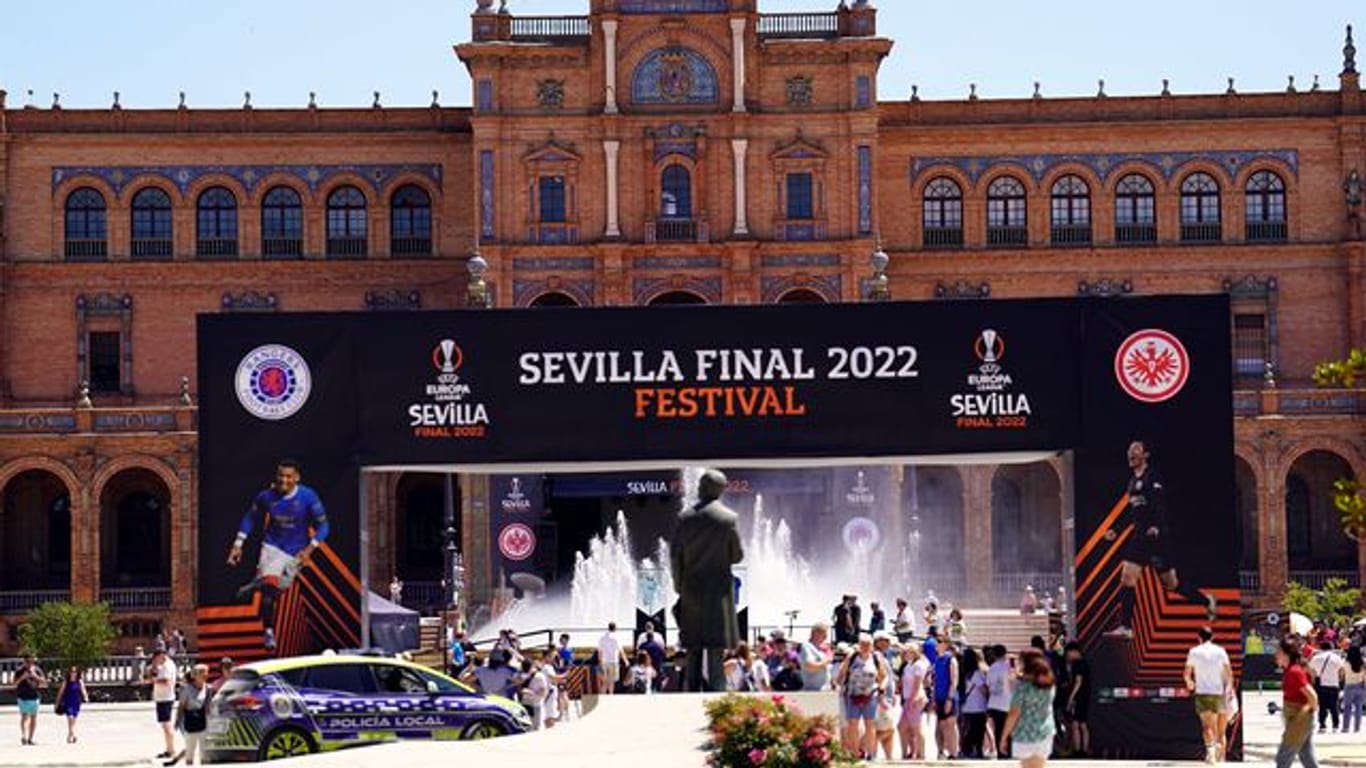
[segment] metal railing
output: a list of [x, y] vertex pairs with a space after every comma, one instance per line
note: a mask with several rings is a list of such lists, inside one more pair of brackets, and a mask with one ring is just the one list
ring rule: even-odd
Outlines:
[[22, 590], [0, 591], [0, 614], [23, 614], [43, 604], [57, 602], [69, 602], [71, 595], [70, 591], [61, 589], [40, 589], [38, 590]]
[[109, 604], [111, 609], [115, 611], [155, 610], [169, 608], [171, 601], [171, 587], [161, 587], [115, 588], [102, 589], [100, 593], [100, 599]]
[[432, 249], [432, 241], [430, 237], [392, 237], [391, 242], [391, 255], [422, 256], [431, 255]]
[[229, 258], [238, 256], [238, 242], [236, 238], [201, 238], [196, 240], [196, 256], [202, 259]]
[[1346, 582], [1347, 586], [1353, 588], [1361, 587], [1360, 574], [1356, 571], [1299, 571], [1291, 570], [1288, 575], [1288, 581], [1296, 583], [1311, 589], [1323, 589], [1326, 583], [1331, 580], [1340, 580]]
[[1092, 229], [1090, 225], [1053, 225], [1050, 232], [1051, 243], [1056, 246], [1070, 246], [1089, 245], [1092, 241]]
[[131, 255], [134, 260], [169, 260], [173, 254], [173, 243], [172, 239], [152, 238], [134, 238], [131, 243]]
[[440, 611], [445, 599], [441, 583], [437, 581], [405, 581], [403, 584], [401, 604], [409, 608], [421, 612]]
[[69, 239], [64, 242], [64, 255], [67, 260], [76, 261], [93, 261], [107, 259], [107, 241], [103, 239], [83, 239], [77, 240]]
[[1286, 222], [1247, 222], [1245, 228], [1245, 240], [1253, 242], [1275, 242], [1287, 240], [1288, 230]]
[[1222, 241], [1222, 224], [1218, 222], [1211, 223], [1183, 223], [1180, 228], [1181, 241], [1187, 243], [1216, 243]]
[[1058, 588], [1064, 585], [1064, 574], [1060, 572], [1034, 572], [1000, 573], [993, 574], [992, 584], [994, 593], [999, 597], [1013, 599], [1012, 605], [1018, 605], [1027, 587], [1032, 587], [1035, 595], [1041, 602], [1046, 595], [1051, 595], [1056, 598]]
[[268, 258], [298, 258], [302, 256], [303, 250], [303, 243], [302, 238], [265, 238], [262, 242], [262, 255]]
[[1241, 591], [1252, 594], [1260, 594], [1262, 590], [1260, 572], [1253, 570], [1249, 571], [1245, 570], [1239, 572], [1239, 586]]
[[511, 19], [511, 40], [519, 42], [556, 42], [586, 40], [590, 34], [590, 24], [588, 16], [516, 16]]
[[[142, 684], [142, 671], [151, 656], [122, 655], [104, 657], [83, 670], [83, 679], [89, 686], [121, 686]], [[12, 688], [14, 677], [24, 661], [19, 658], [0, 658], [0, 689]], [[45, 673], [51, 690], [55, 690], [61, 685], [63, 668], [61, 661], [39, 659], [38, 663]], [[180, 654], [172, 657], [178, 667], [182, 669], [195, 664], [195, 656], [186, 654]]]
[[831, 38], [840, 36], [839, 15], [833, 12], [816, 12], [812, 13], [789, 13], [761, 14], [758, 20], [757, 33], [760, 38], [777, 39], [796, 39]]
[[1127, 224], [1117, 224], [1115, 228], [1115, 242], [1120, 243], [1155, 243], [1157, 239], [1157, 232], [1156, 225], [1152, 223], [1131, 223]]
[[343, 237], [339, 238], [327, 238], [326, 253], [329, 258], [362, 258], [366, 256], [368, 249], [368, 240], [364, 237]]
[[991, 247], [1007, 247], [1024, 246], [1028, 244], [1028, 231], [1026, 226], [988, 226], [987, 231], [987, 245]]
[[964, 242], [963, 231], [962, 227], [926, 227], [923, 232], [922, 240], [923, 248], [932, 249], [962, 248]]
[[697, 223], [690, 219], [659, 219], [654, 223], [655, 237], [658, 242], [693, 242], [697, 240]]

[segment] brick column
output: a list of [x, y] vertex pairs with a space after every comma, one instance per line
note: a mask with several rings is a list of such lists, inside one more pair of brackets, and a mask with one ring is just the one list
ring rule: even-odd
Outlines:
[[461, 545], [465, 566], [465, 603], [467, 607], [488, 602], [493, 595], [493, 590], [498, 586], [493, 568], [493, 542], [490, 528], [489, 477], [483, 474], [477, 475], [466, 474], [460, 476], [462, 507], [462, 541]]
[[1288, 577], [1288, 549], [1285, 529], [1286, 525], [1284, 474], [1274, 458], [1277, 453], [1274, 445], [1265, 445], [1263, 449], [1263, 469], [1259, 494], [1262, 501], [1260, 508], [1259, 545], [1259, 568], [1263, 594], [1279, 598], [1284, 593]]
[[100, 513], [98, 499], [92, 499], [89, 486], [70, 489], [73, 503], [71, 513], [73, 547], [72, 551], [71, 582], [72, 601], [79, 603], [92, 603], [98, 600], [100, 585], [100, 556], [101, 544]]
[[968, 599], [977, 600], [989, 596], [992, 591], [993, 560], [992, 543], [992, 495], [991, 482], [997, 466], [968, 466], [963, 472], [964, 480], [963, 495], [964, 555], [966, 562], [967, 592]]

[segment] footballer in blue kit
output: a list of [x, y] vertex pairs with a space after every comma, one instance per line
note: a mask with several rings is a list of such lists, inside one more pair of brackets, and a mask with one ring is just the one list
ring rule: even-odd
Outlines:
[[275, 482], [256, 495], [243, 517], [227, 559], [228, 566], [240, 565], [244, 544], [259, 525], [262, 541], [255, 578], [239, 590], [239, 597], [247, 597], [258, 590], [261, 595], [261, 611], [265, 632], [265, 648], [272, 651], [275, 646], [276, 603], [280, 595], [290, 588], [296, 575], [314, 551], [328, 537], [329, 525], [322, 501], [315, 491], [300, 483], [301, 473], [297, 462], [283, 460], [277, 463]]

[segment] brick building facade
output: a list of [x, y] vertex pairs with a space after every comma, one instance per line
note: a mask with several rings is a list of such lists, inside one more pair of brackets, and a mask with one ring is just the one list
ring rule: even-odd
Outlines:
[[[878, 98], [877, 68], [893, 47], [866, 0], [821, 13], [761, 13], [756, 0], [591, 0], [588, 16], [545, 18], [500, 13], [478, 0], [470, 41], [455, 48], [474, 84], [472, 107], [307, 109], [139, 110], [7, 107], [0, 95], [0, 614], [13, 619], [41, 599], [111, 600], [132, 641], [163, 619], [188, 627], [194, 600], [196, 449], [194, 393], [181, 380], [194, 372], [196, 313], [314, 310], [400, 311], [465, 305], [471, 253], [482, 255], [494, 306], [861, 301], [879, 288], [869, 257], [880, 247], [888, 254], [887, 285], [897, 300], [978, 301], [1011, 297], [1225, 292], [1233, 298], [1237, 473], [1245, 586], [1252, 602], [1271, 603], [1291, 577], [1315, 583], [1336, 572], [1360, 582], [1366, 556], [1338, 530], [1327, 489], [1338, 476], [1366, 477], [1362, 392], [1312, 388], [1313, 364], [1366, 343], [1366, 251], [1358, 170], [1366, 165], [1366, 110], [1349, 33], [1338, 87], [1279, 93], [956, 101]], [[1004, 496], [1034, 498], [1026, 513], [1056, 520], [1060, 494], [1055, 467], [894, 472], [894, 481], [952, 501], [959, 539], [990, 551]], [[431, 570], [430, 510], [439, 506], [439, 481], [383, 475], [372, 482], [371, 572], [380, 584], [396, 571]], [[491, 595], [487, 478], [462, 477], [462, 535], [476, 602]], [[961, 574], [970, 593], [992, 589], [991, 558], [974, 558]]]

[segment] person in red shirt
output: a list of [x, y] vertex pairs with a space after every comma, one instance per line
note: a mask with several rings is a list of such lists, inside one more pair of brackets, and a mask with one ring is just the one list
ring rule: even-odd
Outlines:
[[1304, 664], [1299, 643], [1293, 639], [1287, 638], [1282, 640], [1276, 653], [1276, 663], [1285, 670], [1282, 684], [1284, 720], [1285, 728], [1276, 757], [1276, 768], [1289, 768], [1297, 755], [1305, 768], [1318, 768], [1314, 753], [1312, 740], [1314, 714], [1318, 706], [1318, 698]]

